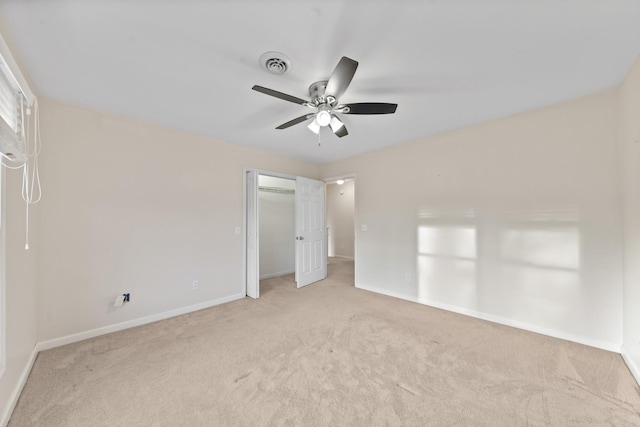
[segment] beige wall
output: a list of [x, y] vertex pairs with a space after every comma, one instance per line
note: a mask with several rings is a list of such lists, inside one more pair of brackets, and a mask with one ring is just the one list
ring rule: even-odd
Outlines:
[[[41, 205], [41, 220], [38, 305], [38, 332], [40, 341], [52, 339], [197, 304], [242, 295], [242, 235], [235, 235], [235, 227], [243, 224], [243, 166], [316, 178], [319, 166], [119, 117], [67, 106], [50, 100], [41, 103], [42, 128], [44, 139], [41, 167], [44, 195]], [[132, 301], [119, 309], [112, 308], [113, 300], [122, 292], [130, 292]], [[193, 280], [199, 280], [199, 290], [192, 290]]]
[[5, 299], [0, 310], [6, 310], [4, 316], [6, 339], [6, 370], [0, 379], [0, 409], [2, 416], [0, 423], [7, 418], [10, 403], [16, 403], [11, 397], [18, 391], [17, 386], [24, 379], [35, 349], [37, 329], [36, 322], [36, 266], [38, 253], [37, 222], [39, 207], [34, 205], [30, 210], [30, 250], [25, 252], [25, 205], [21, 197], [22, 171], [10, 171], [5, 171], [5, 208], [6, 242]]
[[[37, 223], [40, 208], [36, 205], [30, 208], [30, 250], [25, 252], [25, 204], [21, 196], [22, 170], [5, 170], [0, 172], [4, 174], [5, 223], [6, 231], [4, 251], [6, 255], [5, 266], [0, 261], [0, 268], [4, 267], [4, 271], [0, 271], [0, 283], [4, 272], [5, 286], [5, 300], [0, 302], [0, 314], [3, 318], [5, 327], [6, 361], [6, 370], [0, 378], [0, 425], [7, 421], [13, 404], [16, 403], [20, 386], [28, 374], [28, 369], [33, 359], [37, 339], [36, 308], [38, 242]], [[8, 33], [2, 16], [0, 16], [0, 34], [10, 49], [14, 45]], [[20, 57], [12, 50], [15, 61], [20, 65]], [[29, 76], [25, 74], [23, 76], [30, 85]]]
[[620, 136], [622, 160], [622, 183], [624, 203], [623, 215], [624, 219], [624, 289], [623, 293], [624, 315], [624, 331], [623, 350], [626, 360], [640, 383], [640, 60], [637, 60], [620, 88]]
[[322, 175], [326, 178], [348, 173], [357, 174], [356, 286], [609, 349], [619, 349], [622, 338], [622, 265], [617, 135], [616, 91], [609, 91], [571, 102], [348, 159], [323, 166]]

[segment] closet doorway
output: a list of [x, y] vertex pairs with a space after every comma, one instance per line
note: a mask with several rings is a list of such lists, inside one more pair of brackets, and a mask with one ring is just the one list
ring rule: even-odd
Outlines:
[[295, 273], [295, 195], [296, 181], [292, 179], [269, 176], [260, 174], [258, 178], [258, 197], [259, 211], [258, 218], [259, 252], [259, 280]]
[[[291, 273], [291, 248], [293, 244], [293, 267], [297, 288], [325, 279], [327, 272], [325, 214], [325, 182], [307, 178], [245, 168], [245, 202], [244, 206], [245, 232], [244, 283], [247, 297], [259, 298], [259, 283], [261, 279]], [[291, 203], [293, 198], [293, 216]]]

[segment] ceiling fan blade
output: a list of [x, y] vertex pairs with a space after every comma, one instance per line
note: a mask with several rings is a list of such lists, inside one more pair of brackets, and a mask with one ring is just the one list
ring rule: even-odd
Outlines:
[[275, 128], [278, 129], [285, 129], [292, 126], [303, 122], [315, 116], [315, 114], [308, 114], [301, 116], [287, 122]]
[[369, 115], [374, 114], [390, 114], [395, 113], [398, 104], [386, 103], [354, 103], [350, 104], [345, 104], [342, 106], [337, 107], [348, 107], [349, 111], [344, 111], [341, 113], [348, 114], [365, 114]]
[[337, 137], [342, 137], [348, 135], [348, 133], [346, 127], [342, 121], [336, 116], [335, 115], [331, 117], [330, 126], [335, 135], [339, 136]]
[[352, 80], [358, 66], [358, 62], [347, 57], [342, 57], [341, 59], [335, 68], [329, 79], [324, 94], [333, 96], [335, 99], [339, 99], [344, 93]]
[[257, 85], [255, 85], [251, 88], [254, 90], [274, 97], [294, 103], [302, 105], [307, 105], [308, 101], [277, 91]]

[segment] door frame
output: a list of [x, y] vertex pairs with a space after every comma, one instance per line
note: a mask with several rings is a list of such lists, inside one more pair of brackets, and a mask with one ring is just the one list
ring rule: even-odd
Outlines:
[[[350, 179], [354, 181], [354, 231], [353, 229], [354, 237], [354, 286], [358, 288], [358, 276], [359, 278], [358, 269], [358, 261], [357, 263], [358, 255], [358, 208], [357, 210], [358, 203], [358, 195], [357, 186], [358, 188], [357, 173], [346, 173], [344, 174], [336, 175], [322, 179], [325, 183], [325, 188], [327, 184], [332, 183], [340, 179]], [[326, 211], [325, 213], [325, 219], [326, 217]], [[328, 247], [328, 241], [327, 243], [327, 249]], [[328, 259], [328, 252], [327, 257]]]
[[[290, 179], [296, 181], [297, 176], [288, 174], [250, 167], [243, 167], [243, 220], [242, 233], [243, 247], [242, 290], [242, 294], [247, 295], [247, 269], [248, 265], [247, 252], [248, 247], [247, 243], [249, 238], [247, 230], [248, 213], [247, 198], [247, 172], [251, 171], [255, 171], [257, 180], [256, 181], [256, 185], [258, 184], [259, 176], [262, 175], [286, 179]], [[257, 271], [258, 279], [258, 287], [259, 285], [259, 248], [257, 245], [256, 250], [258, 266]]]
[[[296, 180], [298, 175], [294, 175], [256, 168], [247, 167], [243, 167], [243, 202], [242, 249], [243, 253], [242, 270], [242, 294], [246, 296], [247, 286], [247, 197], [247, 184], [246, 179], [248, 171], [256, 171], [257, 175], [266, 175], [280, 178]], [[359, 270], [358, 267], [358, 208], [358, 193], [357, 189], [358, 185], [357, 177], [357, 173], [347, 173], [319, 179], [325, 183], [325, 189], [328, 182], [333, 182], [339, 179], [354, 179], [354, 286], [358, 287]], [[257, 250], [259, 262], [259, 247]]]

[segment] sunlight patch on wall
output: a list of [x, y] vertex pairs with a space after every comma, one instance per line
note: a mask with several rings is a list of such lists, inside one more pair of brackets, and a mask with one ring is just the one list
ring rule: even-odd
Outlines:
[[501, 233], [500, 239], [501, 275], [500, 280], [505, 290], [504, 297], [506, 301], [510, 302], [511, 312], [527, 317], [543, 315], [561, 320], [570, 314], [572, 307], [577, 306], [571, 302], [580, 298], [580, 244], [579, 213], [575, 210], [542, 211], [516, 215], [519, 219], [515, 219], [513, 214]]
[[501, 238], [501, 251], [503, 258], [513, 263], [519, 263], [534, 267], [576, 270], [580, 268], [579, 231], [576, 224], [577, 220], [576, 215], [569, 216], [564, 212], [560, 212], [556, 218], [547, 213], [543, 214], [529, 214], [521, 221], [510, 224], [503, 232]]
[[581, 241], [578, 210], [574, 209], [546, 209], [537, 210], [473, 213], [469, 211], [448, 212], [420, 211], [417, 232], [417, 296], [421, 299], [479, 311], [486, 310], [523, 321], [543, 318], [563, 321], [572, 316], [576, 305], [572, 302], [580, 297]]
[[420, 254], [442, 257], [448, 257], [466, 259], [476, 259], [476, 231], [474, 227], [434, 226], [420, 226], [418, 230], [418, 249]]
[[444, 213], [420, 212], [420, 224], [417, 231], [418, 257], [417, 261], [418, 297], [422, 299], [437, 299], [444, 302], [460, 304], [470, 303], [476, 299], [476, 277], [477, 235], [473, 212], [464, 212], [446, 215]]

